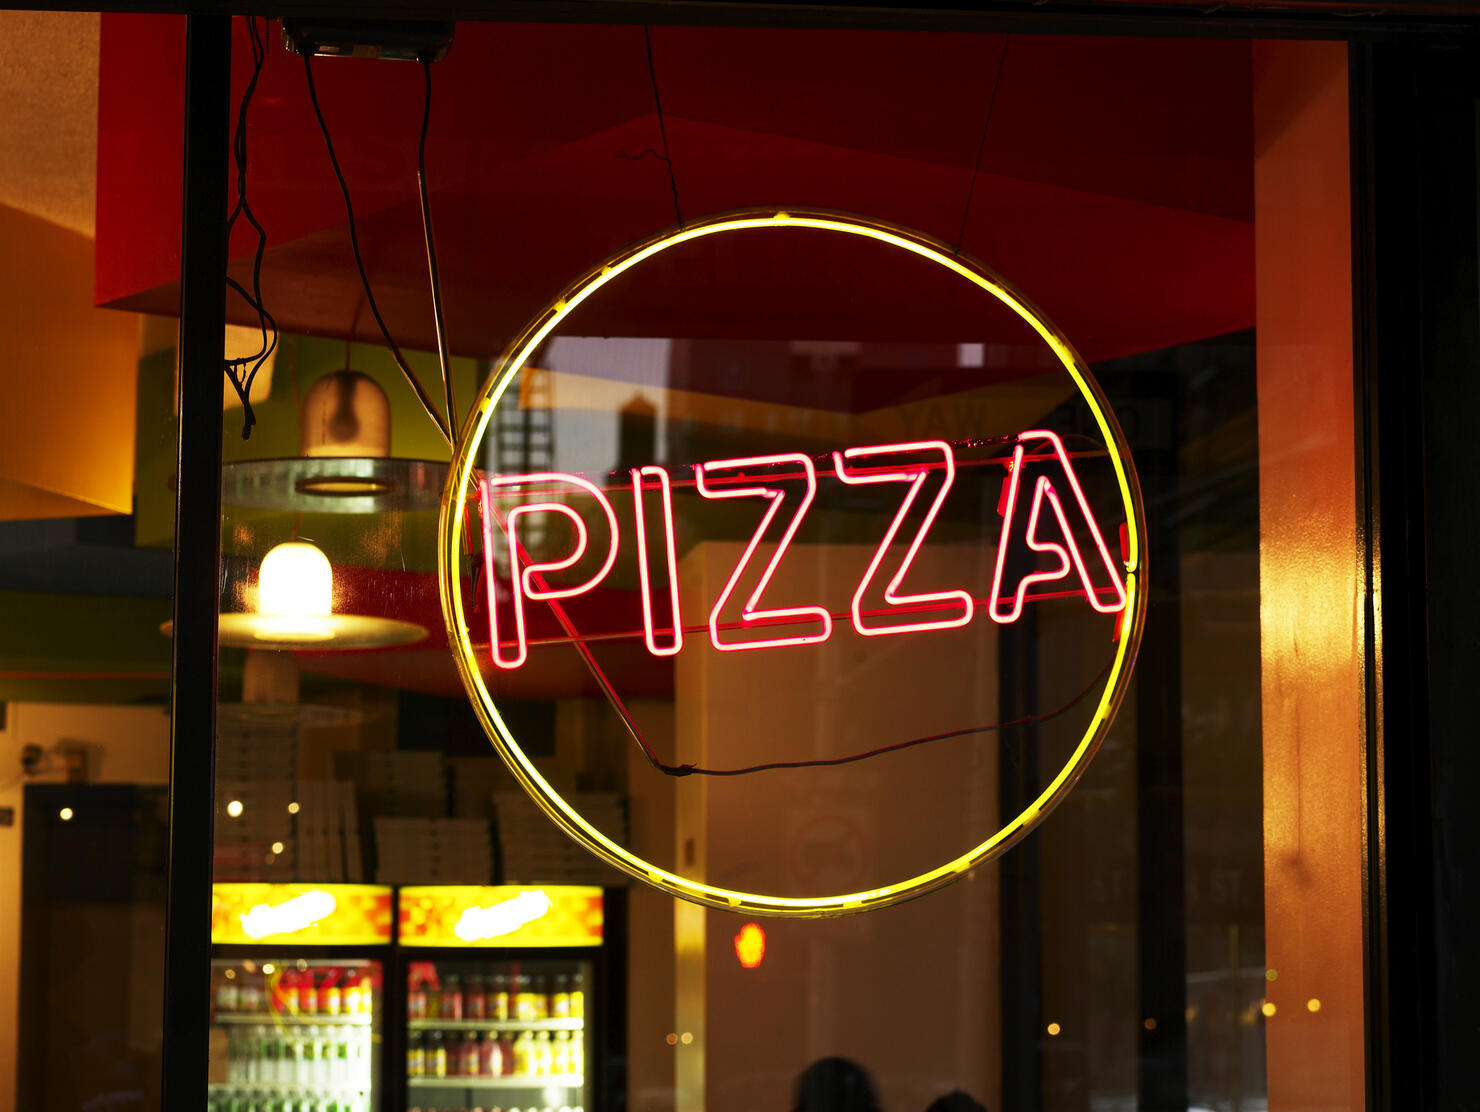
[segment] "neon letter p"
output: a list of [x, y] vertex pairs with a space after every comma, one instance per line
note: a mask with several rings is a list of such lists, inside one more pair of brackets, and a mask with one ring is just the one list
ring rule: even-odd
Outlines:
[[[519, 475], [505, 475], [479, 481], [483, 515], [484, 555], [490, 618], [490, 651], [495, 665], [508, 671], [522, 666], [528, 655], [524, 599], [547, 601], [578, 596], [591, 590], [604, 580], [616, 561], [619, 543], [619, 529], [615, 510], [603, 492], [586, 478], [568, 473], [550, 472]], [[505, 657], [501, 643], [496, 588], [494, 524], [497, 515], [492, 488], [520, 487], [537, 486], [528, 496], [542, 500], [519, 502], [500, 519], [501, 533], [507, 545], [516, 652], [512, 657]], [[553, 498], [572, 494], [570, 487], [595, 499], [606, 520], [609, 538], [606, 555], [599, 569], [581, 583], [560, 587], [550, 587], [544, 575], [572, 567], [585, 556], [589, 542], [587, 525], [581, 514], [565, 502]], [[536, 513], [556, 513], [568, 518], [576, 540], [571, 552], [563, 558], [533, 562], [519, 540], [521, 519]]]

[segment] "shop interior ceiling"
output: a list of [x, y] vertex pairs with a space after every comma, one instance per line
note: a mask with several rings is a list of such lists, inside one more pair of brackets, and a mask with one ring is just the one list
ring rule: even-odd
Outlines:
[[[1247, 329], [1254, 322], [1251, 69], [1247, 42], [656, 27], [651, 35], [670, 148], [686, 218], [757, 204], [809, 205], [868, 213], [955, 241], [971, 193], [963, 246], [1026, 289], [1094, 363]], [[609, 253], [675, 223], [666, 170], [658, 159], [627, 157], [661, 145], [641, 27], [460, 23], [450, 56], [436, 66], [429, 160], [452, 352], [489, 360], [563, 285]], [[103, 15], [98, 108], [95, 297], [99, 305], [170, 316], [178, 304], [183, 38], [179, 16]], [[270, 239], [262, 281], [266, 302], [285, 331], [381, 343], [362, 301], [337, 188], [308, 102], [301, 61], [277, 47], [275, 27], [266, 68], [251, 109], [249, 192]], [[323, 59], [314, 64], [321, 98], [350, 186], [378, 298], [393, 333], [407, 349], [435, 349], [414, 175], [422, 76], [414, 64]], [[797, 286], [780, 256], [761, 273], [735, 276], [734, 296], [614, 308], [587, 320], [600, 335], [761, 337], [790, 321], [736, 317], [726, 306], [753, 303], [758, 282], [776, 307], [806, 304], [807, 334], [824, 339], [833, 318], [849, 339], [939, 339], [927, 318], [911, 317], [912, 334], [858, 335], [856, 316], [816, 288]], [[454, 695], [460, 689], [439, 636], [415, 650], [326, 655], [307, 666], [344, 677]], [[250, 70], [250, 49], [238, 20], [232, 82], [238, 99]], [[233, 274], [247, 278], [252, 244], [244, 225], [232, 243]], [[970, 180], [994, 83], [998, 86], [978, 182]], [[763, 397], [762, 383], [713, 383], [714, 391]], [[414, 419], [410, 396], [393, 398], [398, 419]], [[241, 304], [228, 302], [236, 323], [254, 323]]]
[[[1009, 45], [963, 246], [1026, 289], [1093, 362], [1244, 329], [1253, 323], [1250, 49], [1244, 42], [1013, 36]], [[662, 147], [641, 27], [461, 23], [447, 59], [437, 64], [428, 158], [452, 351], [492, 359], [547, 300], [607, 254], [675, 223], [666, 170], [659, 159], [622, 157]], [[685, 217], [759, 204], [810, 205], [875, 215], [955, 241], [1005, 40], [989, 35], [654, 27], [653, 58]], [[181, 65], [169, 18], [103, 17], [96, 282], [98, 303], [163, 314], [177, 304]], [[307, 97], [302, 62], [273, 45], [251, 110], [249, 193], [269, 236], [263, 285], [267, 303], [285, 329], [379, 342], [352, 264], [342, 204]], [[378, 298], [398, 342], [421, 351], [435, 349], [414, 173], [423, 76], [413, 63], [326, 59], [315, 63], [321, 101], [352, 189]], [[805, 306], [805, 333], [816, 339], [935, 339], [929, 319], [911, 318], [917, 336], [859, 336], [857, 317], [780, 261], [734, 278], [735, 290], [705, 288], [702, 301], [679, 292], [664, 305], [587, 307], [587, 323], [597, 335], [769, 337], [789, 325], [786, 306]], [[759, 281], [779, 314], [735, 316]], [[247, 277], [252, 234], [242, 221], [232, 248], [237, 277]], [[251, 66], [240, 26], [233, 65], [238, 96]], [[842, 315], [841, 336], [827, 335], [830, 318]], [[235, 321], [250, 324], [250, 314], [236, 302]]]

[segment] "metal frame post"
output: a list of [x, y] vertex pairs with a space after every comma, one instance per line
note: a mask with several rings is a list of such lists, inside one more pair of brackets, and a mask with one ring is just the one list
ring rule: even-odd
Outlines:
[[164, 999], [163, 1106], [166, 1112], [200, 1112], [208, 1087], [211, 887], [212, 882], [220, 533], [221, 430], [230, 106], [231, 17], [224, 15], [190, 15], [187, 20], [178, 395], [179, 430], [176, 487], [174, 618], [171, 703], [169, 863]]

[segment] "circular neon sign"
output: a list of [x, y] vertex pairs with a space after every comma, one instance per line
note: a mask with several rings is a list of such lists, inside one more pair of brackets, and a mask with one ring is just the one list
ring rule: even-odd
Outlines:
[[[599, 858], [659, 890], [693, 902], [749, 914], [788, 917], [838, 916], [889, 906], [942, 887], [1009, 849], [1042, 821], [1076, 783], [1104, 740], [1124, 696], [1142, 634], [1146, 607], [1144, 518], [1139, 489], [1125, 438], [1098, 383], [1065, 337], [1002, 276], [925, 235], [881, 221], [815, 210], [767, 209], [724, 214], [663, 233], [614, 256], [568, 287], [522, 331], [480, 393], [457, 444], [440, 509], [438, 579], [448, 636], [463, 684], [488, 737], [522, 786], [553, 822]], [[491, 553], [494, 523], [504, 530], [515, 619], [500, 632], [490, 576], [491, 665], [512, 670], [527, 656], [523, 611], [528, 602], [564, 599], [594, 589], [615, 561], [619, 528], [609, 500], [585, 477], [552, 471], [510, 476], [481, 474], [478, 464], [494, 411], [515, 379], [563, 321], [597, 292], [665, 251], [696, 240], [758, 229], [797, 229], [863, 238], [932, 263], [994, 299], [1033, 330], [1071, 379], [1103, 440], [1125, 522], [1116, 559], [1088, 504], [1060, 437], [1044, 429], [1019, 434], [1005, 489], [1005, 522], [988, 613], [999, 624], [1017, 620], [1031, 581], [1078, 577], [1090, 605], [1116, 622], [1114, 653], [1084, 732], [1050, 782], [1022, 811], [964, 853], [896, 882], [834, 895], [797, 896], [735, 890], [697, 881], [638, 856], [598, 829], [554, 788], [529, 758], [490, 693], [472, 635], [461, 565], [472, 520], [482, 516], [486, 552]], [[834, 619], [823, 607], [762, 610], [757, 604], [816, 488], [816, 463], [798, 452], [715, 461], [694, 466], [695, 485], [705, 498], [769, 498], [766, 516], [712, 613], [709, 630], [715, 650], [795, 646], [827, 639]], [[832, 454], [838, 480], [852, 485], [891, 481], [910, 484], [903, 504], [853, 600], [853, 627], [861, 637], [957, 626], [972, 620], [978, 603], [965, 591], [911, 596], [896, 593], [955, 472], [951, 444], [933, 440], [853, 448]], [[760, 639], [727, 642], [716, 617], [785, 497], [768, 486], [736, 487], [778, 465], [807, 480], [806, 494], [737, 624], [762, 633]], [[942, 489], [884, 595], [891, 605], [933, 606], [948, 616], [884, 629], [860, 611], [859, 600], [872, 579], [888, 576], [879, 563], [922, 487], [927, 466], [946, 476]], [[574, 551], [545, 564], [523, 558], [516, 519], [522, 511], [565, 516], [573, 535]], [[1015, 519], [1027, 518], [1027, 547], [1056, 557], [1058, 570], [1026, 575], [1002, 597], [1006, 529]], [[649, 587], [649, 557], [642, 516], [646, 490], [657, 490], [667, 508], [668, 563], [675, 563], [669, 477], [663, 467], [649, 466], [631, 472], [643, 586]], [[558, 494], [499, 515], [489, 493], [516, 488], [579, 494], [600, 508], [595, 531]], [[675, 618], [671, 629], [658, 630], [648, 594], [664, 595], [661, 587], [643, 593], [648, 652], [673, 656], [683, 645], [675, 574], [670, 580]], [[553, 588], [543, 575], [569, 568], [604, 542], [608, 548], [601, 569], [582, 583]], [[1034, 490], [1019, 489], [1025, 448], [1034, 445], [1035, 457], [1061, 464], [1061, 488], [1040, 477]], [[783, 621], [814, 623], [808, 635], [766, 638], [764, 629]], [[1036, 526], [1043, 511], [1057, 518], [1062, 543], [1043, 540]], [[879, 460], [939, 456], [894, 472]]]

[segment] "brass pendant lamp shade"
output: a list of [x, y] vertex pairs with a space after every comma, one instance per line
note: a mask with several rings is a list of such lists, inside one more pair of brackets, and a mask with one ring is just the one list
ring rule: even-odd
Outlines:
[[346, 369], [320, 377], [308, 390], [302, 402], [302, 454], [307, 457], [339, 457], [387, 458], [390, 454], [390, 405], [384, 390], [370, 377], [354, 370]]

